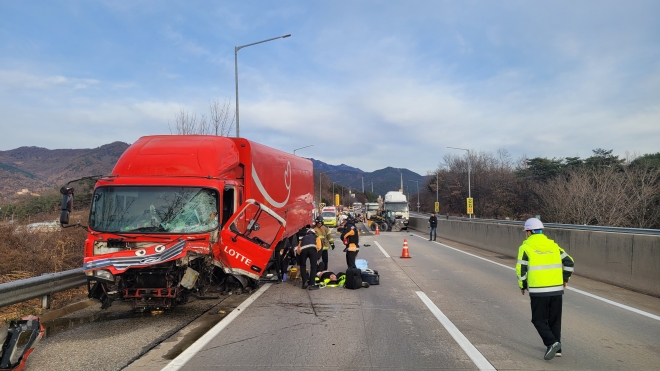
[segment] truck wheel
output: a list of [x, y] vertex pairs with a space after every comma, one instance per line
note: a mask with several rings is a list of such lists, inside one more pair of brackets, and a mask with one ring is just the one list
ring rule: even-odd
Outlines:
[[376, 229], [376, 223], [374, 223], [376, 222], [372, 223], [370, 227], [371, 231], [375, 231]]
[[388, 224], [386, 223], [381, 223], [380, 226], [380, 230], [382, 231], [386, 231], [390, 230], [388, 228]]

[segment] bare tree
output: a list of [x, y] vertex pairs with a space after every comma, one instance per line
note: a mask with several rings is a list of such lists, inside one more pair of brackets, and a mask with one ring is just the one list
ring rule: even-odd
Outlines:
[[229, 136], [230, 133], [234, 125], [235, 116], [232, 111], [230, 99], [225, 100], [223, 104], [220, 103], [219, 99], [215, 99], [209, 103], [210, 117], [210, 124], [216, 136]]
[[560, 223], [625, 227], [649, 228], [657, 225], [660, 214], [657, 207], [658, 201], [660, 174], [660, 169], [641, 166], [637, 167], [626, 166], [621, 169], [613, 167], [588, 168], [584, 167], [568, 171], [565, 175], [556, 177], [545, 183], [537, 184], [536, 191], [541, 201], [541, 209], [546, 220]]
[[208, 118], [203, 114], [198, 117], [194, 110], [191, 115], [188, 111], [182, 109], [175, 115], [173, 127], [168, 121], [168, 127], [171, 133], [175, 133], [181, 135], [206, 135], [229, 136], [234, 123], [235, 116], [232, 111], [231, 106], [231, 100], [227, 99], [222, 105], [219, 99], [215, 99], [209, 103], [209, 109], [210, 113]]

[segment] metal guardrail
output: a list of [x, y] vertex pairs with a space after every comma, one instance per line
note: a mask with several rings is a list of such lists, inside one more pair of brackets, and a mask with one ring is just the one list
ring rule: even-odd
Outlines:
[[0, 307], [6, 306], [41, 297], [42, 299], [42, 307], [48, 308], [50, 300], [49, 298], [51, 294], [86, 285], [87, 280], [82, 268], [39, 276], [21, 280], [0, 284]]
[[[614, 227], [602, 226], [565, 224], [553, 223], [547, 223], [543, 222], [544, 226], [548, 228], [564, 229], [583, 230], [617, 233], [652, 235], [660, 235], [660, 230], [656, 229], [632, 228]], [[517, 221], [493, 219], [488, 219], [460, 217], [441, 215], [436, 215], [440, 219], [459, 220], [464, 221], [490, 223], [505, 224], [517, 225], [524, 226], [524, 221]], [[428, 218], [428, 216], [415, 213], [411, 213], [411, 217], [424, 218]]]

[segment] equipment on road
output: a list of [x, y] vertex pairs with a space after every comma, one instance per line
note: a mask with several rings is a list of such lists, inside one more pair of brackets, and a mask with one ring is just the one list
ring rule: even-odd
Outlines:
[[361, 270], [357, 268], [348, 268], [346, 272], [346, 279], [344, 287], [348, 289], [357, 289], [362, 287]]
[[411, 258], [411, 256], [409, 254], [407, 239], [404, 239], [402, 253], [401, 258]]
[[[28, 357], [32, 352], [44, 333], [44, 329], [37, 316], [27, 316], [17, 321], [11, 321], [9, 325], [3, 324], [0, 328], [0, 370], [4, 370], [19, 371], [24, 369]], [[27, 342], [24, 336], [21, 340], [21, 334], [30, 332]]]
[[376, 231], [378, 229], [385, 231], [390, 231], [395, 232], [400, 231], [407, 228], [404, 219], [400, 218], [396, 219], [395, 213], [389, 210], [383, 210], [372, 216], [368, 222], [369, 227], [372, 231]]
[[368, 268], [361, 271], [361, 278], [363, 282], [367, 282], [371, 285], [379, 285], [379, 274], [377, 270], [373, 270]]

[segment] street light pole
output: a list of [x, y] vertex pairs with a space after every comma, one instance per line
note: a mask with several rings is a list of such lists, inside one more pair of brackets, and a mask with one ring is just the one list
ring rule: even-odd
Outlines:
[[313, 145], [312, 143], [312, 145], [308, 145], [303, 147], [297, 148], [293, 150], [293, 154], [295, 155], [296, 151], [302, 149], [307, 148], [315, 145]]
[[418, 198], [417, 207], [417, 213], [419, 213], [420, 206], [419, 191], [419, 185], [417, 180], [410, 180], [408, 181], [415, 182], [416, 182], [417, 186], [417, 194]]
[[322, 181], [322, 176], [323, 172], [319, 172], [319, 204], [319, 208], [321, 203], [322, 203], [322, 189], [321, 185]]
[[436, 171], [436, 203], [440, 202], [439, 201], [439, 175]]
[[248, 44], [240, 46], [235, 46], [235, 73], [236, 101], [236, 107], [235, 111], [236, 115], [236, 138], [240, 137], [239, 132], [239, 103], [238, 84], [238, 80], [237, 57], [237, 52], [241, 49], [250, 46], [282, 38], [286, 38], [291, 36], [291, 34], [288, 34], [281, 36]]
[[335, 193], [334, 186], [335, 183], [340, 183], [338, 182], [332, 182], [332, 190], [333, 188], [332, 194], [333, 192], [332, 197], [332, 202], [334, 206], [340, 206], [338, 205], [334, 205], [335, 201], [334, 202], [335, 197]]
[[[471, 193], [470, 174], [471, 167], [470, 164], [470, 150], [468, 149], [453, 147], [446, 147], [448, 148], [462, 150], [467, 151], [468, 155], [467, 154], [468, 166], [468, 198], [471, 198]], [[470, 214], [469, 217], [472, 218], [472, 214]]]

